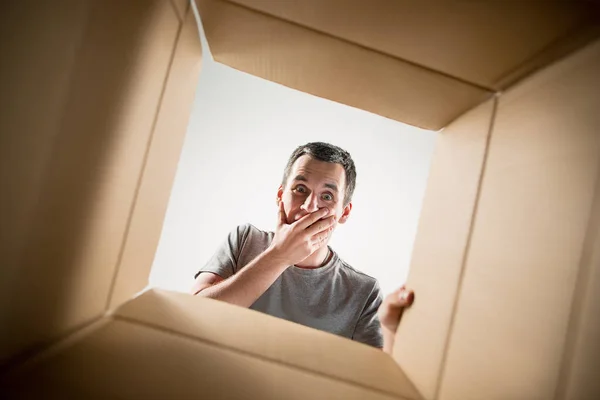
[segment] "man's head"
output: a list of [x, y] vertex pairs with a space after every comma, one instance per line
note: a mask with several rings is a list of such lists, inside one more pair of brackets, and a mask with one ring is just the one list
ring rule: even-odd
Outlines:
[[313, 212], [320, 208], [326, 207], [332, 211], [339, 223], [344, 223], [348, 218], [352, 205], [351, 201], [356, 182], [356, 171], [354, 163], [349, 153], [339, 147], [320, 142], [314, 142], [298, 147], [289, 158], [277, 196], [278, 201], [283, 201], [288, 223], [292, 223], [305, 215]]

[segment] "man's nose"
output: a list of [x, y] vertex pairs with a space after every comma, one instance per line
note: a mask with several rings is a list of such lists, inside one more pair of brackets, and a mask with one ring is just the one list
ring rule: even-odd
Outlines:
[[305, 210], [306, 212], [311, 213], [317, 211], [319, 207], [318, 206], [318, 198], [315, 194], [311, 193], [306, 198], [301, 208]]

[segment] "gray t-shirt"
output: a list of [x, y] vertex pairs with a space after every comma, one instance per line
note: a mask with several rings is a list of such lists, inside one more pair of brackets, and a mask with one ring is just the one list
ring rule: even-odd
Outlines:
[[[356, 270], [346, 263], [330, 248], [333, 255], [324, 266], [314, 269], [307, 269], [291, 266], [284, 271], [273, 284], [250, 308], [264, 313], [352, 339], [379, 348], [383, 347], [383, 340], [377, 310], [382, 301], [382, 295], [376, 279]], [[227, 239], [196, 276], [203, 272], [212, 272], [226, 279], [234, 274], [267, 249], [273, 239], [274, 233], [261, 231], [252, 225], [247, 224], [239, 226], [229, 234]]]

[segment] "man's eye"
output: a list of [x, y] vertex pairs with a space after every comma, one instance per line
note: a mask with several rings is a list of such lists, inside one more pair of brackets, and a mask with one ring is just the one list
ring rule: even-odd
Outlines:
[[303, 186], [297, 186], [295, 189], [296, 192], [300, 193], [304, 193], [306, 192], [306, 188]]
[[330, 194], [323, 194], [322, 197], [323, 200], [327, 201], [331, 201], [333, 200], [333, 196]]

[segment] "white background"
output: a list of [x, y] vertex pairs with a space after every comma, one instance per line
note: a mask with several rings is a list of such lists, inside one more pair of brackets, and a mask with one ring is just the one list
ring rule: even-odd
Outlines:
[[312, 141], [329, 142], [350, 151], [357, 168], [357, 182], [351, 215], [347, 223], [338, 227], [330, 243], [342, 258], [356, 268], [378, 279], [385, 294], [402, 284], [406, 278], [436, 133], [422, 130], [363, 111], [296, 91], [229, 68], [211, 61], [206, 51], [191, 117], [150, 279], [150, 286], [188, 292], [193, 282], [193, 275], [210, 257], [232, 229], [248, 221], [263, 230], [274, 230], [276, 218], [276, 193], [288, 157], [297, 146]]

